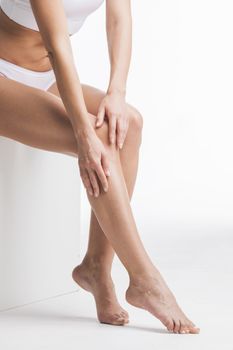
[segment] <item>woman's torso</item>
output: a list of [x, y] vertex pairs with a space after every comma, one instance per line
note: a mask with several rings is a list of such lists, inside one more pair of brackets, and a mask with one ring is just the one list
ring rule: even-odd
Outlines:
[[[41, 36], [32, 13], [29, 0], [9, 0], [9, 13], [6, 13], [0, 8], [0, 58], [4, 59], [8, 61], [28, 69], [36, 71], [47, 71], [52, 69], [51, 64], [49, 59]], [[64, 8], [66, 13], [69, 31], [69, 34], [72, 35], [78, 31], [88, 15], [93, 12], [102, 4], [104, 0], [63, 0]], [[6, 6], [8, 4], [8, 0], [3, 0]], [[12, 12], [12, 3], [16, 4]], [[24, 16], [22, 11], [23, 9], [27, 11]], [[1, 8], [1, 0], [0, 1], [0, 6]]]

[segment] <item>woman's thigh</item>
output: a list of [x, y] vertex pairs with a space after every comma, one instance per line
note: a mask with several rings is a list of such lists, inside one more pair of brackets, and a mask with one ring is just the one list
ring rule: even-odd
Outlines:
[[[124, 144], [129, 146], [136, 145], [141, 142], [141, 133], [143, 125], [143, 118], [140, 112], [132, 105], [126, 102], [126, 109], [128, 114], [129, 120], [129, 127], [127, 132], [126, 139]], [[105, 95], [105, 92], [99, 89], [92, 86], [86, 84], [82, 84], [83, 95], [88, 112], [93, 116], [96, 116], [98, 112], [99, 106], [102, 100]], [[60, 96], [55, 82], [48, 91], [58, 96]], [[106, 122], [105, 130], [107, 127], [107, 133], [109, 132], [108, 127], [108, 122]], [[138, 139], [138, 142], [135, 140]]]
[[[82, 89], [85, 102], [88, 112], [93, 115], [96, 116], [98, 111], [99, 105], [104, 96], [105, 95], [103, 91], [92, 86], [84, 84], [82, 84]], [[56, 83], [54, 83], [47, 91], [59, 97], [60, 97], [60, 95]]]
[[[77, 156], [77, 145], [74, 134], [73, 129], [64, 106], [61, 99], [49, 92], [23, 84], [17, 81], [0, 76], [0, 135], [6, 137], [10, 138], [30, 146], [46, 150]], [[94, 127], [95, 116], [89, 113], [89, 119]], [[101, 136], [101, 131], [96, 132]]]
[[[85, 102], [88, 112], [95, 116], [97, 115], [99, 106], [102, 100], [105, 95], [105, 92], [99, 89], [92, 86], [86, 84], [82, 84], [82, 89]], [[133, 116], [134, 115], [139, 114], [139, 113], [135, 107], [128, 103], [127, 104], [127, 109], [129, 114]], [[58, 96], [60, 96], [56, 83], [55, 83], [47, 90], [50, 92]]]

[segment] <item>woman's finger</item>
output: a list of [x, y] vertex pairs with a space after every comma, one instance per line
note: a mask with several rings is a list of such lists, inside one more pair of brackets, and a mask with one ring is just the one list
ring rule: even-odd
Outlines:
[[109, 178], [110, 174], [110, 166], [108, 158], [106, 154], [104, 153], [102, 153], [101, 159], [101, 163], [106, 176], [108, 176]]
[[105, 192], [107, 192], [108, 188], [108, 181], [103, 168], [101, 163], [99, 163], [95, 168], [96, 173]]
[[99, 108], [98, 113], [96, 119], [95, 125], [96, 127], [100, 127], [102, 124], [104, 120], [105, 114], [105, 109], [104, 105], [101, 105]]
[[126, 130], [127, 132], [126, 127], [127, 127], [125, 119], [121, 118], [122, 119], [118, 119], [117, 124], [117, 145], [121, 150], [123, 146], [123, 145], [126, 135]]
[[84, 186], [90, 195], [93, 195], [93, 191], [91, 183], [89, 177], [88, 172], [84, 169], [80, 168], [80, 175], [83, 182]]
[[116, 129], [116, 118], [113, 114], [109, 119], [109, 135], [110, 143], [113, 144], [115, 143]]
[[90, 168], [87, 169], [91, 184], [94, 192], [94, 196], [97, 197], [98, 197], [99, 193], [99, 185], [97, 180], [97, 176], [94, 170]]

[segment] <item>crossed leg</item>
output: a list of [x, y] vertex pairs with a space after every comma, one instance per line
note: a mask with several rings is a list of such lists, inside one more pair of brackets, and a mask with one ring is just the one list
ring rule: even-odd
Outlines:
[[[126, 299], [130, 304], [148, 311], [162, 322], [170, 330], [178, 333], [198, 333], [199, 329], [187, 317], [180, 308], [174, 296], [159, 272], [154, 265], [147, 253], [140, 238], [129, 201], [129, 197], [123, 173], [119, 152], [114, 145], [109, 145], [108, 136], [108, 126], [105, 121], [102, 127], [96, 130], [98, 136], [104, 144], [110, 167], [109, 187], [107, 192], [102, 191], [97, 199], [87, 193], [88, 199], [102, 230], [129, 274], [130, 283], [126, 293]], [[28, 87], [23, 84], [0, 77], [0, 136], [7, 137], [36, 148], [67, 154], [76, 158], [78, 157], [77, 143], [65, 110], [60, 98], [35, 88]], [[90, 122], [94, 124], [95, 116], [89, 114]]]
[[[92, 293], [95, 299], [97, 311], [97, 315], [100, 322], [118, 325], [128, 323], [128, 314], [120, 305], [117, 299], [113, 282], [111, 276], [111, 269], [114, 256], [114, 251], [110, 243], [104, 234], [92, 209], [91, 214], [89, 234], [88, 247], [86, 254], [81, 264], [74, 269], [72, 274], [75, 281], [81, 286]], [[127, 104], [130, 125], [123, 149], [120, 152], [121, 164], [130, 200], [132, 196], [137, 174], [139, 153], [139, 149], [141, 142], [141, 134], [143, 123], [142, 115], [132, 106]], [[103, 91], [87, 85], [82, 85], [85, 102], [89, 113], [93, 115], [97, 115], [99, 105], [104, 95]], [[60, 95], [55, 83], [48, 91], [58, 96]]]

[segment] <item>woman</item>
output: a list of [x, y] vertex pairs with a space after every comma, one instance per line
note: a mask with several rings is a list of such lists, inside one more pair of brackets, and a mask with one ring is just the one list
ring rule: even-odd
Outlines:
[[78, 158], [79, 171], [92, 209], [88, 250], [81, 264], [75, 267], [72, 273], [73, 280], [94, 295], [99, 322], [117, 325], [123, 325], [129, 321], [127, 312], [118, 303], [111, 277], [111, 267], [115, 251], [127, 270], [130, 282], [126, 294], [126, 299], [130, 304], [148, 311], [160, 320], [170, 331], [178, 333], [199, 333], [199, 329], [187, 318], [178, 305], [174, 296], [146, 252], [138, 233], [130, 205], [131, 199], [136, 178], [143, 120], [138, 110], [125, 102], [126, 84], [131, 52], [131, 17], [130, 0], [106, 0], [106, 21], [107, 37], [111, 67], [109, 84], [106, 93], [93, 87], [81, 84], [74, 64], [69, 36], [77, 32], [87, 16], [102, 4], [104, 0], [1, 0], [0, 27], [0, 135], [33, 147], [65, 154]]

